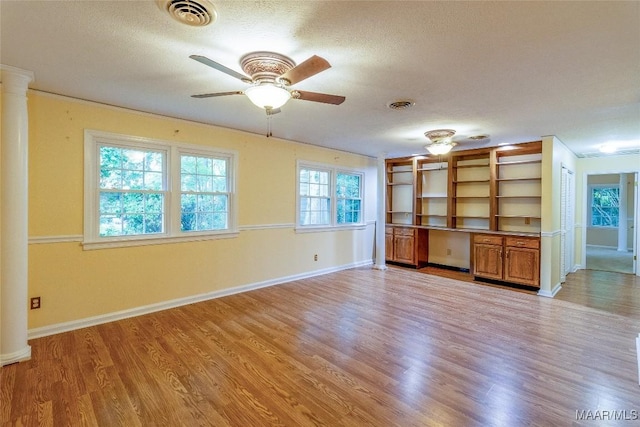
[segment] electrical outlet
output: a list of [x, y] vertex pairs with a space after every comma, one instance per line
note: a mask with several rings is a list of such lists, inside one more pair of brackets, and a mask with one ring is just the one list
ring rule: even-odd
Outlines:
[[314, 261], [318, 261], [318, 255], [316, 254], [314, 254]]
[[39, 309], [41, 306], [41, 297], [37, 296], [39, 297], [34, 297], [30, 299], [30, 307], [32, 310], [35, 309]]

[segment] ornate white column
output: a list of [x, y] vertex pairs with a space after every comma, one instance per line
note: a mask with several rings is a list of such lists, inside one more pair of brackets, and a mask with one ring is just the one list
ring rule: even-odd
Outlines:
[[627, 199], [628, 186], [627, 183], [627, 173], [621, 173], [619, 177], [619, 214], [618, 237], [618, 251], [628, 252], [627, 241], [628, 230]]
[[385, 235], [386, 213], [386, 173], [385, 154], [381, 153], [377, 158], [377, 210], [376, 221], [375, 244], [375, 248], [376, 258], [374, 266], [375, 269], [386, 270], [385, 250]]
[[29, 83], [34, 79], [33, 73], [12, 67], [1, 65], [2, 91], [2, 123], [0, 165], [1, 172], [0, 191], [0, 367], [15, 362], [31, 359], [31, 349], [27, 340], [28, 316], [27, 306], [28, 290], [28, 131], [27, 91]]

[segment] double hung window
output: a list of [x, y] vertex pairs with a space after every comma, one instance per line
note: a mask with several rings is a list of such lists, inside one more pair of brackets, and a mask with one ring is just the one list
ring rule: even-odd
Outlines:
[[332, 227], [340, 227], [363, 224], [363, 184], [364, 174], [359, 171], [344, 170], [323, 165], [300, 162], [297, 169], [298, 174], [297, 211], [297, 229], [312, 229]]
[[86, 130], [85, 137], [85, 232], [84, 243], [86, 248], [156, 243], [168, 240], [188, 240], [229, 236], [237, 233], [234, 184], [235, 153], [184, 144], [179, 144]]

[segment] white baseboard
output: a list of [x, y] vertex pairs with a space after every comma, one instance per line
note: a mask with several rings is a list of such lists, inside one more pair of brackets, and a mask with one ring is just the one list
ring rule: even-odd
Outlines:
[[18, 351], [8, 354], [0, 354], [0, 366], [8, 365], [14, 363], [25, 361], [31, 359], [31, 348], [28, 344], [26, 347]]
[[553, 298], [562, 288], [561, 283], [557, 283], [551, 291], [542, 290], [538, 291], [537, 295], [545, 297]]
[[201, 294], [171, 300], [91, 317], [32, 329], [28, 329], [28, 339], [33, 339], [106, 323], [186, 305], [240, 293], [289, 282], [322, 275], [353, 268], [373, 265], [373, 260], [366, 260], [339, 266], [332, 267], [279, 278]]

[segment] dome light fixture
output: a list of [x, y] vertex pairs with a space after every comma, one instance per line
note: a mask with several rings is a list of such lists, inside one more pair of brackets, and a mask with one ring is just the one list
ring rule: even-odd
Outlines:
[[603, 145], [602, 144], [599, 148], [599, 151], [606, 154], [611, 154], [616, 152], [617, 151], [617, 147], [613, 144], [612, 143], [608, 143]]
[[280, 108], [282, 106], [291, 98], [291, 93], [281, 85], [275, 84], [268, 82], [263, 82], [247, 88], [244, 92], [253, 104], [261, 108], [268, 110]]
[[425, 132], [425, 136], [432, 142], [424, 147], [432, 154], [435, 155], [443, 155], [448, 153], [456, 144], [452, 140], [453, 135], [455, 134], [455, 130], [449, 129], [438, 129]]

